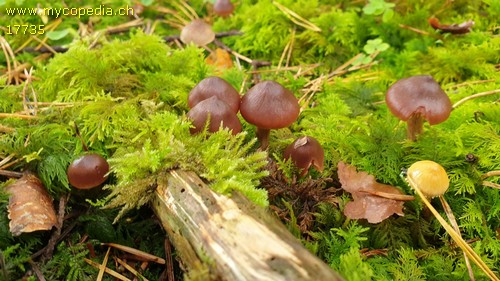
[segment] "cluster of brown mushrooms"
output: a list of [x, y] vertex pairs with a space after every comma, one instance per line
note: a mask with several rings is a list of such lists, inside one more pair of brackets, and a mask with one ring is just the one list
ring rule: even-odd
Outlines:
[[[295, 122], [299, 115], [300, 109], [297, 98], [287, 89], [277, 82], [268, 80], [259, 82], [249, 89], [241, 98], [237, 90], [222, 78], [212, 76], [204, 79], [191, 90], [188, 97], [188, 105], [191, 109], [187, 114], [188, 119], [192, 122], [191, 134], [196, 134], [206, 130], [212, 133], [222, 128], [228, 129], [234, 134], [241, 132], [242, 126], [237, 114], [239, 110], [242, 117], [249, 123], [257, 127], [256, 135], [260, 143], [260, 149], [265, 151], [268, 147], [270, 130], [285, 128]], [[301, 170], [301, 176], [305, 175], [311, 166], [319, 171], [323, 171], [324, 153], [322, 148], [317, 140], [309, 136], [304, 136], [296, 140], [285, 149], [284, 158], [289, 159]]]

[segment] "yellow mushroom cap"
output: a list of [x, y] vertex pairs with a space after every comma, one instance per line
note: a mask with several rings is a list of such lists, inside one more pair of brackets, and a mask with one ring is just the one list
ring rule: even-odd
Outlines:
[[416, 162], [410, 166], [407, 172], [408, 179], [409, 177], [416, 186], [416, 187], [420, 189], [424, 195], [431, 198], [442, 195], [445, 193], [449, 186], [449, 179], [445, 170], [441, 165], [435, 162], [428, 160], [424, 160]]

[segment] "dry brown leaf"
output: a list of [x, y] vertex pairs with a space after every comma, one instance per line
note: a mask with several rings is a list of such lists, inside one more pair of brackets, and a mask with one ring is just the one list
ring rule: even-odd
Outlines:
[[15, 237], [23, 233], [31, 232], [39, 230], [49, 230], [56, 225], [57, 217], [51, 198], [40, 180], [33, 173], [25, 173], [20, 179], [6, 187], [6, 191], [11, 194], [8, 207], [8, 217], [10, 221], [9, 225], [10, 231]]
[[232, 67], [233, 65], [232, 59], [230, 53], [220, 48], [218, 48], [206, 58], [206, 63], [213, 65], [219, 70], [228, 69]]
[[345, 205], [344, 214], [351, 219], [367, 219], [369, 223], [378, 223], [389, 217], [393, 214], [404, 216], [403, 209], [403, 205], [404, 201], [400, 200], [390, 199], [375, 195], [373, 193], [381, 193], [388, 194], [403, 195], [404, 193], [397, 188], [389, 185], [378, 183], [373, 176], [365, 172], [357, 172], [356, 167], [340, 162], [338, 164], [338, 175], [343, 189], [350, 193], [354, 200]]

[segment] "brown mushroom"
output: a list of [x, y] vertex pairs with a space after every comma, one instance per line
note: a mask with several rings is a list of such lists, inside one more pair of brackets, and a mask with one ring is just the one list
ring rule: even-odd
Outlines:
[[244, 119], [257, 127], [257, 137], [261, 144], [260, 149], [265, 150], [268, 146], [270, 129], [277, 129], [284, 128], [292, 124], [298, 117], [300, 109], [297, 98], [287, 89], [280, 84], [274, 81], [261, 81], [248, 90], [246, 94], [242, 98], [240, 107], [240, 111]]
[[186, 25], [181, 31], [180, 39], [184, 44], [188, 44], [193, 43], [198, 46], [204, 46], [212, 42], [215, 38], [215, 34], [212, 29], [210, 25], [206, 23], [201, 19], [196, 19]]
[[187, 117], [192, 121], [193, 126], [190, 130], [191, 134], [196, 134], [202, 131], [205, 127], [207, 122], [209, 122], [207, 130], [210, 132], [215, 132], [219, 130], [221, 126], [230, 129], [234, 135], [242, 131], [241, 124], [237, 116], [226, 103], [217, 98], [217, 96], [213, 96], [200, 102], [187, 113]]
[[68, 180], [71, 185], [78, 189], [90, 189], [98, 186], [105, 182], [108, 176], [107, 175], [109, 171], [109, 165], [107, 161], [101, 156], [95, 153], [91, 153], [80, 157], [72, 162], [68, 168], [67, 173]]
[[232, 14], [234, 10], [234, 6], [230, 0], [216, 0], [213, 6], [213, 9], [216, 15], [223, 17], [226, 17]]
[[193, 88], [189, 94], [188, 100], [188, 104], [191, 109], [197, 104], [202, 101], [213, 96], [217, 96], [221, 100], [225, 102], [232, 110], [236, 114], [239, 110], [240, 103], [241, 99], [239, 94], [233, 86], [223, 79], [215, 76], [211, 76], [206, 78], [201, 81]]
[[300, 176], [305, 176], [308, 172], [309, 168], [312, 166], [319, 171], [323, 171], [324, 165], [324, 151], [322, 147], [318, 141], [314, 138], [309, 136], [303, 136], [294, 141], [292, 144], [288, 145], [284, 152], [284, 158], [292, 160], [294, 164], [301, 172]]
[[429, 75], [419, 75], [401, 79], [392, 85], [388, 90], [385, 98], [386, 103], [392, 114], [402, 120], [407, 122], [407, 127], [408, 139], [415, 141], [417, 135], [423, 132], [423, 123], [424, 119], [428, 121], [430, 125], [438, 124], [448, 119], [452, 109], [451, 101], [447, 95], [441, 88], [439, 84]]

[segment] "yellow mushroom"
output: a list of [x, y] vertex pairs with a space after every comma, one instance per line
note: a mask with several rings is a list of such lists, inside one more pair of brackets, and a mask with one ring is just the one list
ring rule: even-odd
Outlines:
[[407, 175], [422, 192], [426, 197], [431, 198], [442, 195], [445, 193], [449, 186], [449, 179], [445, 170], [441, 165], [435, 162], [428, 160], [424, 160], [416, 162], [410, 166], [407, 172]]

